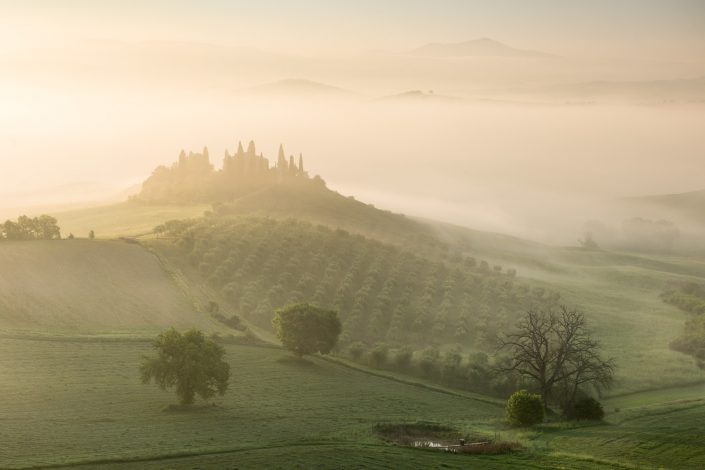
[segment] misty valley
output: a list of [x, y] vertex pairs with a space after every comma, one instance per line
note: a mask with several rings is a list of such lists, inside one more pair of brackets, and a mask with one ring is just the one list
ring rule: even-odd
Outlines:
[[689, 0], [608, 2], [411, 0], [404, 2], [223, 2], [9, 1], [0, 3], [0, 359], [0, 470], [41, 469], [307, 469], [705, 469], [705, 55], [705, 4]]

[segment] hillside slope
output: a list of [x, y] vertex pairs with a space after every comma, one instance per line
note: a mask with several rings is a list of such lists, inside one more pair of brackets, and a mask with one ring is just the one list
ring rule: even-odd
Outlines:
[[[494, 334], [512, 324], [517, 315], [529, 308], [545, 308], [555, 306], [560, 296], [543, 288], [537, 289], [515, 279], [515, 273], [473, 258], [448, 255], [444, 261], [434, 261], [372, 239], [295, 220], [277, 221], [272, 219], [249, 217], [208, 217], [190, 222], [168, 224], [158, 231], [171, 240], [176, 240], [181, 250], [169, 256], [188, 260], [214, 288], [222, 292], [235, 308], [235, 312], [263, 327], [269, 327], [273, 310], [287, 304], [307, 301], [321, 306], [334, 308], [340, 313], [343, 324], [342, 343], [358, 340], [369, 342], [385, 341], [424, 346], [438, 341], [457, 342], [466, 345], [473, 343], [492, 348]], [[162, 244], [161, 241], [150, 244], [163, 254]]]
[[134, 202], [126, 202], [122, 203], [51, 213], [58, 221], [63, 236], [65, 237], [72, 233], [79, 238], [87, 238], [89, 231], [93, 230], [97, 238], [110, 238], [139, 236], [151, 232], [155, 226], [168, 220], [196, 217], [202, 215], [204, 211], [210, 209], [210, 205], [151, 205]]
[[290, 181], [267, 186], [255, 192], [216, 207], [216, 212], [220, 215], [255, 215], [283, 219], [294, 218], [345, 230], [397, 245], [407, 245], [425, 251], [440, 248], [441, 243], [428, 225], [404, 215], [381, 209], [328, 189], [322, 181], [317, 184], [306, 181]]
[[683, 193], [658, 195], [631, 198], [624, 200], [634, 205], [653, 206], [671, 211], [688, 217], [694, 221], [699, 223], [705, 225], [705, 189], [699, 191], [695, 191]]
[[195, 313], [194, 307], [161, 267], [157, 258], [140, 246], [116, 241], [64, 240], [60, 241], [6, 242], [0, 243], [0, 332], [6, 334], [29, 333], [52, 334], [124, 333], [129, 334], [150, 334], [168, 327], [198, 327], [210, 330], [219, 329], [209, 318]]

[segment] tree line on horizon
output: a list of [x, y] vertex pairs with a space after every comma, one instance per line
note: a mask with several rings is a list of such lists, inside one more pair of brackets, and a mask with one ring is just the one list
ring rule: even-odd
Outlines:
[[0, 225], [0, 241], [4, 240], [11, 241], [42, 240], [56, 240], [61, 239], [61, 234], [57, 219], [45, 214], [37, 217], [29, 217], [25, 215], [19, 216], [17, 221], [7, 220]]

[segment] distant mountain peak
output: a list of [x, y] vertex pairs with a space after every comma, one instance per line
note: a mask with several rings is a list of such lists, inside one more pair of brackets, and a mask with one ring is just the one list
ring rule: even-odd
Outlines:
[[542, 58], [555, 57], [550, 54], [536, 51], [517, 49], [490, 38], [481, 38], [455, 43], [430, 43], [411, 51], [411, 55], [431, 57], [513, 57]]

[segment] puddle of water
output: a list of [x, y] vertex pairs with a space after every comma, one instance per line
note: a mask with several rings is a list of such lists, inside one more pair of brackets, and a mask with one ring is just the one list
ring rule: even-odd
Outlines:
[[431, 441], [413, 441], [412, 446], [412, 447], [427, 448], [443, 448], [448, 447], [446, 446], [448, 445], [437, 442]]

